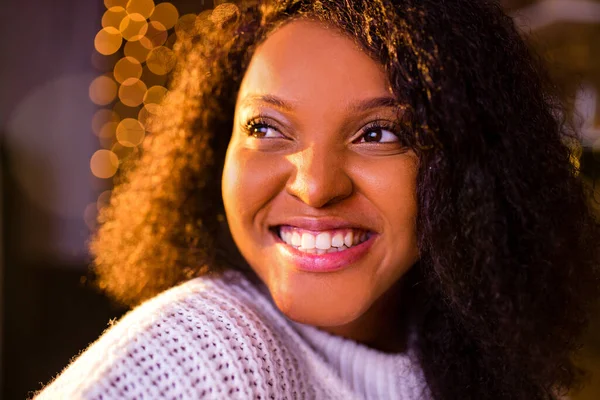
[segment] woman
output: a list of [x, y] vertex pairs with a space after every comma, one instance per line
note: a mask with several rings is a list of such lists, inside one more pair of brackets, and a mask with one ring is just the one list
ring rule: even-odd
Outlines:
[[102, 289], [126, 304], [140, 305], [109, 330], [42, 392], [39, 398], [183, 398], [556, 399], [581, 383], [582, 373], [571, 361], [598, 291], [598, 225], [586, 207], [583, 187], [570, 160], [572, 153], [556, 95], [508, 18], [494, 1], [453, 0], [289, 1], [246, 2], [238, 8], [223, 5], [198, 27], [198, 34], [179, 44], [180, 61], [156, 133], [146, 139], [141, 156], [129, 166], [101, 218], [103, 224], [91, 245]]

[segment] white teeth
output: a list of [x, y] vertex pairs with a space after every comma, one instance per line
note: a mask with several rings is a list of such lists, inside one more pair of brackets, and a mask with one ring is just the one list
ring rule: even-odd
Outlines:
[[311, 232], [303, 231], [297, 228], [286, 226], [282, 226], [279, 232], [279, 236], [284, 242], [300, 251], [313, 254], [322, 254], [346, 250], [351, 247], [360, 244], [369, 238], [367, 232], [348, 229], [319, 232], [316, 236]]
[[337, 233], [332, 237], [331, 242], [331, 246], [334, 247], [339, 248], [343, 246], [344, 246], [344, 237], [342, 233]]
[[303, 233], [301, 239], [301, 247], [305, 249], [314, 249], [315, 247], [315, 238], [312, 234], [308, 233]]
[[321, 232], [323, 233], [319, 233], [316, 237], [316, 247], [317, 249], [326, 250], [330, 248], [331, 246], [331, 237], [330, 233], [326, 232]]
[[288, 243], [292, 242], [291, 243], [292, 245], [297, 247], [301, 245], [301, 237], [299, 233], [295, 231], [294, 231], [291, 236], [291, 239], [286, 241]]
[[351, 247], [353, 244], [353, 233], [354, 232], [351, 231], [347, 232], [344, 238], [344, 243], [346, 246], [347, 247]]

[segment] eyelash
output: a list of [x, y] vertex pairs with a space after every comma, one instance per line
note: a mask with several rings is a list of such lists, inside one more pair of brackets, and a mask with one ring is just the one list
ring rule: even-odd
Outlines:
[[[272, 129], [277, 131], [277, 128], [267, 122], [264, 116], [260, 116], [260, 115], [246, 123], [243, 128], [245, 132], [248, 136], [253, 136], [258, 132], [255, 132], [257, 129], [264, 128]], [[362, 129], [360, 135], [355, 142], [362, 138], [369, 132], [375, 130], [386, 130], [392, 133], [400, 139], [400, 135], [396, 130], [396, 126], [391, 123], [387, 123], [380, 121], [375, 121], [370, 123]]]
[[275, 130], [277, 130], [277, 129], [266, 121], [263, 116], [259, 116], [247, 122], [244, 126], [243, 125], [244, 130], [248, 136], [254, 136], [257, 132], [254, 131], [260, 128], [267, 128]]

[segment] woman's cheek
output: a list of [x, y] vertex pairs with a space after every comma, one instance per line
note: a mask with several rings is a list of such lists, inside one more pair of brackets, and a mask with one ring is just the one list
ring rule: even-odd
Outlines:
[[238, 146], [228, 149], [223, 176], [223, 198], [228, 219], [247, 226], [254, 223], [256, 218], [268, 205], [269, 201], [276, 197], [285, 186], [286, 179], [285, 164], [285, 159], [280, 156]]

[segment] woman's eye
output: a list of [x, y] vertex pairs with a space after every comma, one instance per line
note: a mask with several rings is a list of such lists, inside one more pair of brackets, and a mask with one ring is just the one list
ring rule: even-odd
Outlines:
[[246, 129], [249, 135], [253, 137], [258, 139], [271, 138], [280, 138], [284, 136], [275, 129], [267, 124], [263, 123], [251, 123], [253, 122], [247, 124]]
[[372, 128], [368, 128], [364, 134], [357, 139], [356, 143], [390, 143], [399, 141], [399, 137], [394, 133], [390, 130], [383, 127], [374, 127]]

